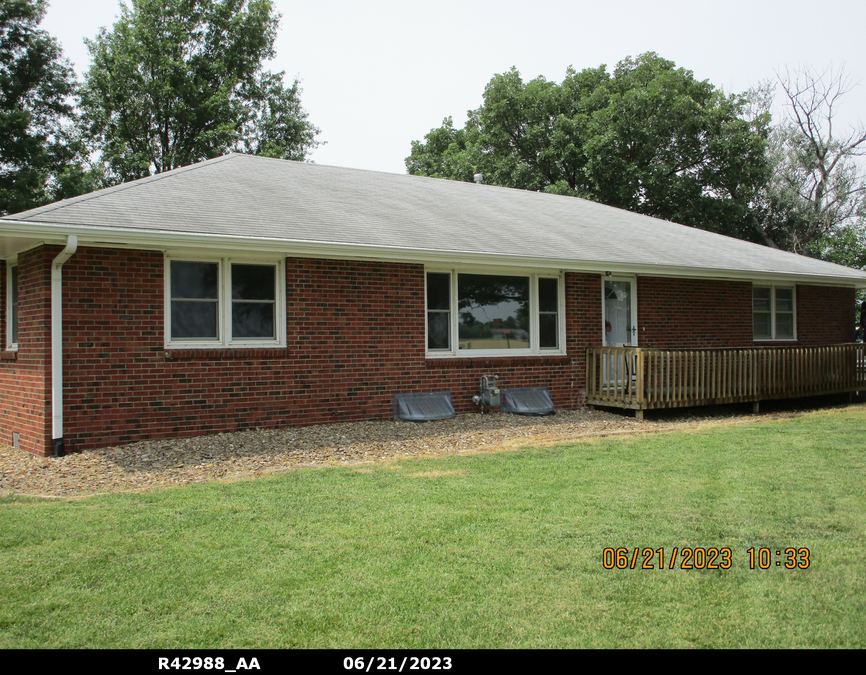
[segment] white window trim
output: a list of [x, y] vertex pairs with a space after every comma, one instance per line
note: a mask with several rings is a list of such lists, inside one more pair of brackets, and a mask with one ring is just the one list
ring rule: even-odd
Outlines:
[[[10, 258], [6, 259], [6, 291], [5, 314], [5, 324], [6, 328], [5, 343], [7, 351], [18, 351], [18, 343], [12, 341], [12, 269], [18, 267], [17, 255]], [[20, 309], [21, 295], [19, 287], [18, 298], [18, 327], [20, 333]], [[20, 272], [19, 274], [19, 286], [20, 284]]]
[[[797, 341], [797, 309], [796, 286], [783, 284], [777, 285], [757, 283], [753, 283], [752, 306], [753, 342], [788, 342]], [[770, 289], [771, 309], [770, 308], [772, 338], [758, 338], [754, 337], [754, 288], [766, 288]], [[780, 338], [776, 337], [776, 289], [780, 289], [791, 290], [792, 294], [793, 320], [793, 337], [786, 337]]]
[[[549, 271], [529, 271], [525, 269], [472, 267], [445, 268], [436, 266], [425, 267], [424, 282], [424, 298], [425, 302], [424, 325], [424, 345], [426, 358], [475, 358], [566, 355], [565, 287], [563, 274]], [[458, 288], [457, 277], [460, 273], [467, 274], [497, 276], [513, 276], [528, 277], [530, 285], [530, 349], [509, 349], [463, 350], [459, 349], [458, 298]], [[453, 347], [449, 350], [432, 350], [428, 349], [427, 273], [450, 273], [450, 342]], [[558, 348], [542, 348], [538, 347], [540, 326], [538, 292], [538, 278], [550, 278], [558, 280]]]
[[[164, 260], [164, 301], [165, 349], [265, 348], [286, 347], [286, 339], [285, 258], [250, 256], [228, 256], [174, 253], [166, 253]], [[218, 329], [219, 335], [217, 339], [171, 340], [171, 261], [217, 263], [218, 267]], [[276, 339], [232, 339], [231, 334], [232, 313], [231, 308], [231, 276], [229, 272], [231, 264], [271, 265], [275, 267], [275, 319]]]

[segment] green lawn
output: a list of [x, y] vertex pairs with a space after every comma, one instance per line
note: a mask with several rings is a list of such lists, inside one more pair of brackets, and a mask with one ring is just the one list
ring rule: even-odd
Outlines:
[[[636, 436], [550, 448], [407, 461], [354, 468], [302, 470], [264, 479], [58, 502], [19, 498], [0, 499], [0, 647], [438, 647], [442, 648], [709, 647], [866, 647], [866, 407], [849, 408], [689, 433]], [[733, 562], [729, 570], [603, 569], [605, 547], [672, 549], [676, 547], [730, 547]], [[748, 548], [810, 548], [810, 568], [789, 570], [772, 565], [770, 569], [749, 569]]]

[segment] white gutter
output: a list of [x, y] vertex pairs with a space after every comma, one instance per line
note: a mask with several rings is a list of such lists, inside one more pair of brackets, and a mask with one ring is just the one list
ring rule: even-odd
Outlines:
[[68, 234], [66, 246], [53, 261], [51, 271], [51, 339], [52, 373], [51, 379], [52, 393], [52, 440], [55, 457], [63, 456], [64, 452], [63, 443], [63, 366], [62, 329], [63, 325], [62, 304], [62, 265], [75, 254], [78, 246], [78, 236]]

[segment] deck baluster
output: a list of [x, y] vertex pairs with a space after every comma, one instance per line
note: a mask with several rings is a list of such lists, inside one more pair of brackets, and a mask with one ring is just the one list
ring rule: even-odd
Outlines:
[[848, 392], [866, 389], [866, 344], [846, 344], [821, 347], [777, 347], [670, 350], [632, 347], [596, 347], [587, 349], [587, 403], [640, 410], [733, 402], [754, 402], [762, 400]]

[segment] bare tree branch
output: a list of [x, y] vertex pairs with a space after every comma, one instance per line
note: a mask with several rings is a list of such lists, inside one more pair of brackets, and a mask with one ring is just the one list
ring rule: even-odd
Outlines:
[[777, 75], [785, 97], [789, 120], [778, 128], [779, 156], [774, 179], [777, 189], [796, 197], [801, 202], [802, 214], [812, 214], [796, 233], [791, 233], [795, 248], [806, 247], [816, 240], [831, 234], [862, 214], [866, 203], [866, 176], [854, 158], [866, 156], [866, 127], [860, 123], [843, 136], [838, 136], [836, 118], [842, 98], [855, 86], [842, 67], [835, 69], [831, 66], [820, 72], [806, 66], [793, 71], [787, 68]]

